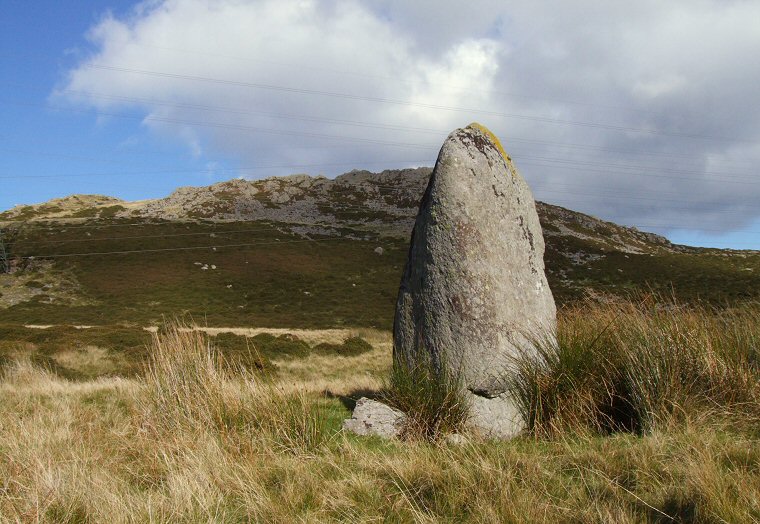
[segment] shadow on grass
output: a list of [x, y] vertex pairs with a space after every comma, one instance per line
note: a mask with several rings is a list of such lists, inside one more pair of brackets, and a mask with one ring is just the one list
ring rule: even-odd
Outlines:
[[383, 394], [381, 390], [364, 388], [360, 388], [351, 391], [346, 395], [337, 394], [329, 390], [324, 391], [327, 398], [339, 400], [345, 408], [352, 412], [355, 408], [356, 403], [360, 398], [365, 397], [374, 400], [382, 401]]

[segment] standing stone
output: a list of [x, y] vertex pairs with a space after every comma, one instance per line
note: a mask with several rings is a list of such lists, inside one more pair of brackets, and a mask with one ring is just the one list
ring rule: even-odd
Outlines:
[[556, 326], [556, 307], [544, 273], [544, 241], [533, 197], [525, 181], [518, 173], [496, 137], [484, 127], [473, 124], [451, 133], [443, 145], [419, 209], [397, 301], [394, 328], [394, 357], [399, 364], [410, 366], [429, 361], [437, 372], [445, 367], [449, 375], [458, 377], [472, 408], [470, 424], [486, 437], [509, 438], [525, 427], [509, 392], [509, 381], [517, 355], [535, 354], [532, 343], [539, 337], [553, 337]]

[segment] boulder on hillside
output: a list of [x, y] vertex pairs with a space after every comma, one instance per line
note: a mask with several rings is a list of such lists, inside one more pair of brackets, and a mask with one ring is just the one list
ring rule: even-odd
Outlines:
[[510, 377], [514, 370], [514, 358], [535, 352], [532, 342], [538, 337], [552, 337], [556, 326], [556, 308], [544, 271], [544, 242], [534, 200], [530, 190], [493, 134], [482, 126], [474, 124], [451, 133], [443, 145], [419, 209], [397, 301], [394, 329], [394, 358], [397, 365], [414, 366], [429, 362], [437, 372], [445, 367], [448, 376], [455, 376], [469, 399], [472, 410], [471, 425], [485, 436], [507, 438], [519, 432], [524, 425], [509, 392]]

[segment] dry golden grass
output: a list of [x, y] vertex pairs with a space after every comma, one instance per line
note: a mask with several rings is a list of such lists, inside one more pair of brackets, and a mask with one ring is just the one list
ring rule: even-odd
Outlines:
[[695, 413], [710, 413], [715, 418], [723, 417], [751, 426], [760, 421], [760, 305], [749, 305], [739, 309], [716, 311], [697, 306], [683, 307], [674, 303], [656, 302], [649, 298], [637, 303], [623, 302], [606, 304], [586, 303], [565, 311], [560, 318], [557, 340], [537, 344], [541, 359], [524, 358], [515, 384], [523, 413], [534, 431], [550, 435], [580, 430], [604, 433], [621, 429], [647, 433], [659, 428], [678, 424]]
[[[5, 366], [0, 388], [0, 522], [541, 522], [751, 522], [760, 520], [760, 435], [757, 429], [700, 411], [674, 418], [671, 425], [660, 424], [644, 436], [621, 433], [605, 436], [567, 431], [548, 439], [526, 437], [507, 442], [471, 441], [463, 445], [421, 442], [390, 442], [352, 437], [339, 431], [340, 421], [348, 412], [338, 399], [320, 394], [324, 390], [352, 393], [354, 385], [372, 387], [390, 365], [388, 341], [363, 357], [312, 357], [284, 362], [276, 383], [223, 362], [200, 334], [170, 329], [154, 340], [149, 371], [141, 378], [70, 382], [21, 360]], [[367, 380], [350, 378], [369, 372]]]

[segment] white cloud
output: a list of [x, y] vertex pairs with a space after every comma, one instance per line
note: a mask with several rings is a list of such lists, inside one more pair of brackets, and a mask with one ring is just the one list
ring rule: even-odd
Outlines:
[[[430, 163], [447, 131], [477, 118], [498, 132], [539, 197], [620, 221], [697, 228], [730, 228], [760, 215], [760, 179], [753, 168], [760, 160], [760, 69], [750, 66], [760, 49], [760, 3], [744, 1], [643, 1], [630, 4], [586, 0], [574, 2], [350, 0], [153, 0], [140, 4], [127, 20], [106, 16], [88, 33], [95, 52], [69, 74], [56, 96], [110, 112], [128, 107], [142, 112], [147, 129], [182, 140], [195, 155], [237, 159], [241, 165], [344, 164], [315, 170], [335, 174], [353, 167], [385, 168], [425, 159]], [[451, 112], [451, 107], [481, 109], [488, 113]], [[350, 125], [345, 121], [373, 123], [381, 127]], [[403, 143], [410, 147], [388, 146], [379, 142]], [[315, 135], [347, 137], [338, 141]], [[191, 125], [187, 122], [207, 122], [212, 126]]]

